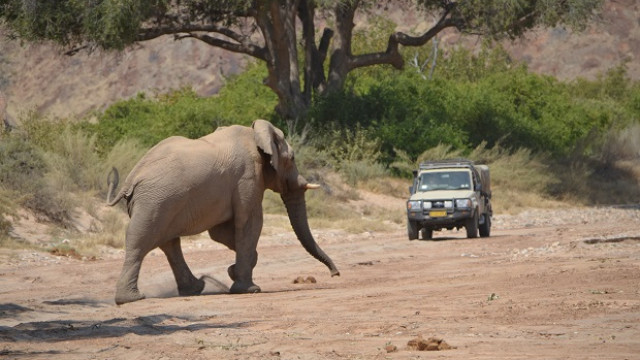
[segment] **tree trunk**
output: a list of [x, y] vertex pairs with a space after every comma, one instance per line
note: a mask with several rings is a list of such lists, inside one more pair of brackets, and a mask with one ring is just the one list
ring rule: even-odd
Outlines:
[[[453, 6], [448, 7], [437, 24], [431, 29], [420, 36], [414, 37], [398, 32], [390, 35], [386, 51], [353, 56], [351, 49], [355, 14], [361, 2], [360, 0], [342, 1], [336, 3], [332, 9], [335, 19], [335, 32], [330, 29], [324, 29], [318, 45], [316, 45], [315, 15], [317, 3], [307, 0], [270, 0], [257, 2], [254, 18], [264, 37], [264, 51], [253, 54], [266, 62], [268, 73], [265, 84], [273, 90], [278, 98], [277, 113], [285, 119], [296, 120], [306, 117], [314, 94], [321, 95], [342, 89], [349, 72], [357, 68], [380, 64], [389, 64], [400, 70], [403, 66], [404, 61], [399, 51], [399, 45], [412, 46], [421, 46], [446, 27], [454, 26], [455, 22], [447, 17]], [[328, 70], [326, 77], [324, 65], [329, 49], [331, 43], [331, 53]], [[298, 39], [296, 23], [299, 18], [302, 36]], [[298, 40], [303, 48], [302, 54], [298, 52]]]
[[351, 42], [354, 24], [355, 11], [359, 5], [357, 0], [347, 4], [337, 4], [335, 8], [336, 28], [336, 36], [333, 42], [333, 51], [330, 59], [328, 80], [326, 90], [330, 92], [342, 89], [347, 75], [351, 69], [350, 60], [352, 56], [351, 51]]
[[268, 76], [264, 83], [275, 92], [279, 101], [276, 111], [286, 119], [296, 119], [305, 115], [310, 103], [310, 97], [306, 99], [301, 89], [300, 74], [298, 64], [297, 35], [295, 23], [300, 0], [272, 0], [259, 3], [256, 21], [263, 34], [267, 51], [266, 61], [268, 72]]

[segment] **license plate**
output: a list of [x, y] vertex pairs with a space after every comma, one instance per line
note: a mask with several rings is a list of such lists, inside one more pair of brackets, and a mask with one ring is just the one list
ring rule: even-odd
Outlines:
[[446, 210], [441, 210], [443, 211], [430, 211], [429, 216], [432, 217], [445, 217], [447, 214]]

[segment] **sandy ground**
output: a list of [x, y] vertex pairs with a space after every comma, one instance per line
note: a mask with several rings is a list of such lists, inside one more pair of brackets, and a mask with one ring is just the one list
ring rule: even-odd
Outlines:
[[[113, 301], [114, 286], [123, 260], [120, 252], [94, 260], [81, 260], [32, 252], [3, 250], [0, 254], [0, 359], [496, 359], [640, 359], [640, 210], [628, 209], [576, 209], [549, 211], [532, 210], [516, 216], [496, 216], [491, 238], [466, 239], [463, 231], [435, 232], [435, 241], [408, 241], [403, 227], [397, 225], [388, 232], [349, 235], [337, 230], [319, 230], [316, 238], [342, 271], [342, 276], [331, 278], [326, 268], [306, 254], [290, 232], [266, 236], [261, 241], [255, 279], [264, 293], [248, 295], [228, 295], [226, 270], [234, 255], [219, 245], [201, 238], [185, 243], [185, 255], [194, 273], [210, 276], [203, 296], [178, 297], [167, 260], [157, 251], [146, 257], [139, 284], [147, 299], [117, 307]], [[433, 352], [414, 349], [407, 344], [418, 337], [443, 339], [452, 349]], [[298, 276], [316, 278], [316, 283], [293, 283]]]

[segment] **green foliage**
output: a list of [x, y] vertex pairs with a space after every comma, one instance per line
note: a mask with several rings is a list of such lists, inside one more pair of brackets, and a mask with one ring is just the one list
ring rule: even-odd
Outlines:
[[171, 136], [183, 136], [189, 138], [198, 138], [214, 131], [217, 127], [235, 124], [250, 125], [252, 121], [258, 118], [268, 118], [272, 116], [276, 100], [275, 96], [259, 83], [258, 79], [267, 74], [263, 66], [253, 65], [241, 76], [232, 77], [218, 95], [210, 98], [202, 98], [191, 89], [185, 88], [150, 98], [142, 92], [134, 98], [118, 102], [109, 107], [104, 113], [98, 115], [98, 123], [83, 123], [82, 128], [89, 132], [97, 134], [97, 145], [101, 152], [105, 152], [124, 138], [133, 138], [148, 148], [162, 140]]
[[213, 116], [219, 124], [233, 124], [250, 125], [255, 119], [265, 119], [284, 127], [285, 124], [275, 114], [274, 109], [278, 101], [277, 96], [267, 87], [262, 83], [267, 76], [267, 70], [265, 65], [261, 63], [250, 63], [244, 72], [238, 75], [234, 75], [228, 79], [224, 87], [220, 90], [219, 94], [210, 99], [214, 111]]
[[41, 114], [34, 110], [29, 110], [22, 114], [20, 120], [20, 132], [19, 136], [26, 142], [45, 151], [51, 150], [59, 141], [62, 134], [68, 126], [72, 126], [71, 120], [65, 119], [58, 119], [50, 118]]
[[350, 89], [332, 94], [317, 101], [309, 114], [313, 122], [325, 130], [333, 123], [339, 128], [354, 128], [357, 124], [370, 131], [370, 136], [381, 141], [382, 159], [384, 163], [391, 164], [399, 150], [414, 160], [425, 150], [443, 144], [458, 149], [470, 149], [484, 142], [490, 147], [499, 144], [511, 149], [526, 148], [536, 152], [547, 152], [560, 157], [580, 151], [587, 155], [596, 153], [600, 147], [593, 140], [593, 134], [606, 133], [609, 128], [624, 126], [638, 117], [638, 85], [632, 84], [626, 75], [624, 67], [616, 68], [595, 81], [580, 80], [575, 83], [563, 83], [551, 77], [530, 73], [524, 65], [513, 64], [502, 48], [486, 49], [475, 55], [465, 50], [455, 50], [448, 57], [440, 60], [430, 81], [413, 69], [395, 73], [371, 70], [357, 74], [351, 81]]
[[559, 1], [535, 0], [517, 0], [513, 1], [495, 0], [474, 0], [453, 2], [436, 0], [419, 0], [418, 3], [429, 11], [446, 7], [450, 7], [454, 19], [458, 20], [457, 25], [461, 31], [492, 36], [497, 38], [506, 36], [512, 38], [520, 36], [527, 30], [538, 26], [553, 27], [563, 24], [577, 30], [584, 29], [588, 20], [594, 16], [594, 10], [602, 6], [603, 0]]
[[216, 125], [208, 110], [212, 106], [196, 95], [192, 90], [182, 89], [150, 100], [146, 95], [140, 93], [137, 97], [119, 102], [111, 106], [101, 115], [97, 124], [84, 124], [84, 128], [91, 132], [98, 134], [98, 145], [102, 152], [112, 147], [119, 141], [126, 137], [134, 138], [149, 147], [170, 136], [177, 135], [192, 138], [196, 138], [212, 131]]
[[318, 145], [323, 152], [328, 156], [329, 162], [345, 179], [349, 184], [354, 185], [359, 181], [383, 176], [386, 172], [384, 167], [380, 162], [381, 155], [380, 148], [380, 141], [372, 135], [372, 132], [357, 125], [354, 130], [346, 129], [334, 129], [327, 134]]

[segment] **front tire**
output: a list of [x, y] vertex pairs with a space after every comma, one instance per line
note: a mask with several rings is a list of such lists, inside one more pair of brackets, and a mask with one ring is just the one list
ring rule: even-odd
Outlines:
[[414, 240], [418, 239], [419, 231], [417, 222], [410, 220], [408, 220], [407, 227], [408, 235], [408, 239], [410, 240]]
[[491, 218], [488, 214], [484, 214], [484, 223], [479, 226], [479, 231], [480, 237], [488, 237], [490, 236], [491, 222]]
[[467, 238], [474, 238], [478, 237], [478, 215], [477, 210], [476, 210], [473, 217], [467, 220], [467, 222], [465, 226], [467, 235]]

